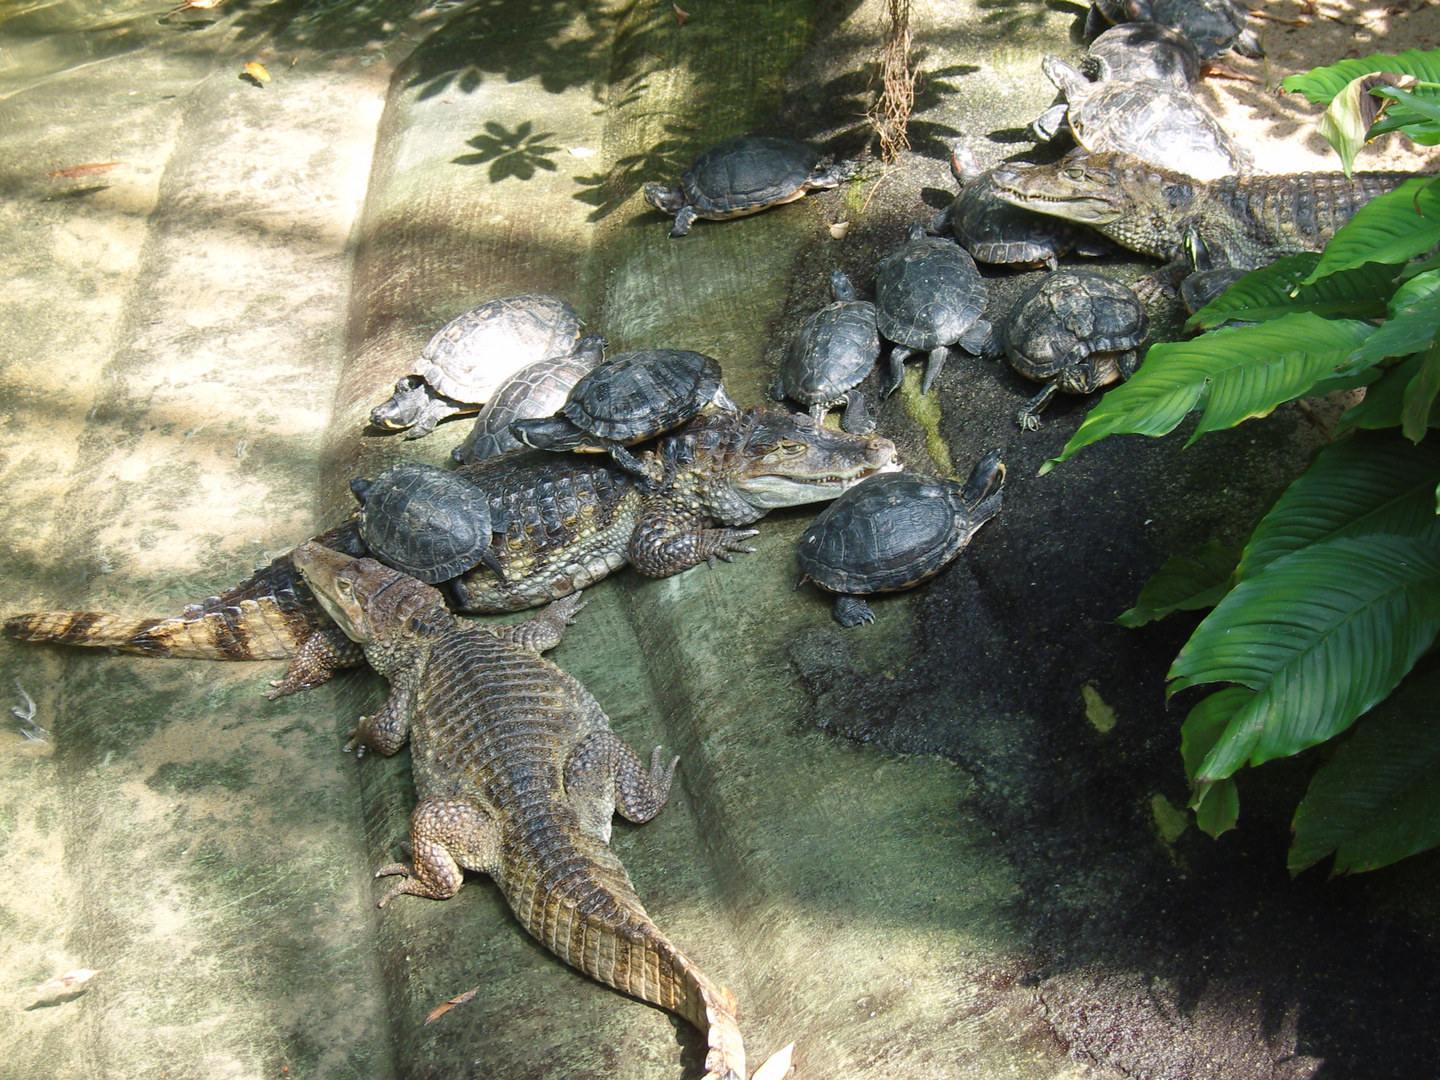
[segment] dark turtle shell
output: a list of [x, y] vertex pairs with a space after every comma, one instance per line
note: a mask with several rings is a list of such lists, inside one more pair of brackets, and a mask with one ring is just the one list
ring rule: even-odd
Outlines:
[[970, 254], [949, 238], [921, 236], [913, 229], [910, 241], [881, 260], [876, 271], [877, 328], [886, 339], [916, 349], [927, 350], [956, 343], [983, 313], [987, 298], [986, 287]]
[[455, 577], [481, 562], [498, 562], [491, 549], [492, 519], [486, 493], [457, 474], [428, 464], [406, 463], [386, 469], [372, 482], [355, 479], [350, 485], [360, 503], [359, 532], [368, 549], [382, 561], [431, 585]]
[[998, 477], [1004, 477], [997, 450], [983, 458], [967, 484], [905, 472], [877, 474], [846, 491], [815, 519], [799, 540], [797, 558], [802, 577], [829, 591], [846, 594], [865, 594], [906, 589], [939, 572], [967, 543], [981, 524], [999, 510]]
[[[1096, 0], [1093, 9], [1110, 22], [1151, 21], [1176, 29], [1192, 43], [1204, 59], [1214, 59], [1232, 47], [1246, 56], [1263, 56], [1257, 36], [1245, 26], [1248, 14], [1246, 6], [1233, 0]], [[1088, 37], [1095, 37], [1093, 31], [1099, 28], [1099, 20], [1092, 16], [1086, 23]]]
[[[879, 355], [880, 345], [874, 304], [856, 299], [847, 279], [837, 270], [834, 280], [837, 299], [807, 318], [791, 342], [780, 374], [782, 395], [807, 406], [834, 403], [869, 375]], [[839, 298], [847, 292], [850, 299]]]
[[621, 353], [579, 379], [559, 412], [581, 430], [602, 439], [629, 444], [658, 435], [689, 420], [722, 394], [720, 366], [716, 360], [701, 353], [672, 349], [650, 349]]
[[503, 380], [525, 365], [550, 357], [568, 355], [580, 333], [580, 318], [571, 305], [563, 299], [540, 294], [527, 294], [488, 301], [455, 317], [430, 339], [413, 371], [442, 395], [465, 403], [485, 403]]
[[1124, 352], [1138, 347], [1148, 334], [1149, 322], [1145, 308], [1130, 288], [1096, 271], [1064, 269], [1044, 276], [1019, 297], [1002, 331], [1006, 353], [1016, 372], [1042, 382], [1078, 365], [1094, 354]]
[[682, 175], [681, 186], [687, 201], [703, 216], [727, 216], [766, 207], [795, 196], [805, 186], [820, 158], [819, 151], [803, 143], [771, 137], [743, 136], [722, 142], [704, 151]]
[[598, 336], [591, 335], [581, 339], [574, 352], [566, 356], [541, 360], [520, 369], [500, 386], [477, 417], [473, 428], [465, 440], [451, 452], [452, 459], [463, 464], [470, 464], [523, 445], [510, 432], [509, 427], [513, 420], [551, 416], [564, 404], [575, 384], [603, 360], [603, 344]]
[[1123, 22], [1103, 32], [1091, 42], [1087, 51], [1086, 73], [1095, 78], [1124, 81], [1149, 80], [1167, 83], [1182, 91], [1190, 89], [1201, 75], [1202, 59], [1194, 44], [1185, 35], [1174, 29], [1152, 21]]
[[[1056, 259], [1076, 247], [1077, 236], [1084, 235], [1083, 245], [1090, 254], [1099, 249], [1102, 243], [1081, 226], [1003, 202], [995, 195], [991, 179], [994, 169], [979, 172], [972, 153], [958, 146], [952, 154], [952, 173], [962, 189], [949, 209], [936, 220], [934, 232], [952, 231], [957, 240], [976, 260], [994, 264], [1054, 264]], [[1031, 168], [1025, 162], [1008, 163], [1010, 168]]]

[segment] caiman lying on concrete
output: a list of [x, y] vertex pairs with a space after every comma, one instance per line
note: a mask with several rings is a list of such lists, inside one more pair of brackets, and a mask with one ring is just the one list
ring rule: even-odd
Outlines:
[[676, 1013], [707, 1036], [706, 1080], [745, 1080], [745, 1061], [733, 994], [708, 978], [675, 948], [648, 917], [609, 841], [615, 810], [634, 823], [650, 821], [665, 804], [678, 758], [663, 767], [657, 746], [647, 769], [633, 749], [612, 732], [603, 710], [583, 686], [540, 654], [558, 644], [581, 603], [577, 593], [524, 622], [502, 626], [467, 623], [447, 610], [439, 590], [370, 559], [356, 559], [307, 541], [292, 556], [321, 604], [350, 638], [361, 644], [372, 668], [391, 682], [390, 696], [380, 712], [361, 720], [347, 749], [368, 748], [389, 756], [409, 740], [418, 801], [409, 826], [415, 865], [389, 864], [375, 876], [401, 876], [380, 901], [381, 907], [403, 893], [442, 901], [456, 895], [466, 869], [491, 875], [525, 929], [566, 962], [609, 986]]
[[1168, 261], [1169, 265], [1145, 280], [1142, 294], [1170, 293], [1189, 269], [1186, 240], [1196, 236], [1217, 261], [1245, 269], [1256, 269], [1284, 255], [1320, 250], [1363, 204], [1416, 175], [1411, 173], [1318, 173], [1230, 176], [1203, 182], [1117, 152], [1070, 156], [1047, 166], [995, 168], [990, 178], [996, 197], [1015, 206], [1086, 225], [1128, 249]]
[[[741, 529], [775, 508], [828, 500], [875, 472], [894, 467], [895, 447], [888, 439], [858, 436], [815, 425], [806, 415], [749, 409], [700, 417], [662, 439], [640, 458], [651, 479], [640, 481], [605, 457], [522, 450], [500, 455], [458, 470], [488, 494], [494, 520], [506, 522], [506, 532], [493, 537], [492, 548], [504, 572], [503, 580], [482, 565], [451, 583], [460, 610], [477, 613], [508, 612], [536, 606], [588, 586], [629, 562], [646, 576], [669, 576], [706, 561], [729, 558], [755, 530]], [[152, 656], [245, 660], [293, 658], [273, 698], [321, 684], [338, 669], [363, 662], [357, 649], [320, 610], [288, 553], [220, 596], [189, 606], [176, 617], [140, 619], [100, 613], [34, 612], [7, 618], [4, 629], [21, 640], [106, 647]], [[353, 518], [314, 539], [327, 547], [356, 557], [367, 554]]]

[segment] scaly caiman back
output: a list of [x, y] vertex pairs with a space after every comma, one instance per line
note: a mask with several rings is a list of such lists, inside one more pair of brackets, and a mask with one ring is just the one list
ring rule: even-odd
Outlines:
[[391, 695], [377, 715], [362, 719], [349, 747], [393, 753], [409, 738], [419, 803], [410, 819], [414, 867], [391, 863], [376, 875], [401, 875], [380, 906], [403, 894], [446, 900], [460, 888], [466, 868], [494, 877], [522, 925], [557, 956], [607, 985], [676, 1013], [708, 1035], [707, 1080], [744, 1079], [744, 1051], [735, 1017], [735, 999], [676, 949], [650, 919], [608, 842], [615, 810], [633, 822], [650, 821], [666, 802], [676, 761], [663, 768], [658, 746], [648, 767], [610, 728], [605, 713], [581, 684], [539, 654], [557, 644], [580, 604], [579, 593], [555, 603], [527, 622], [494, 627], [464, 622], [445, 609], [440, 592], [369, 559], [353, 559], [307, 542], [293, 556], [317, 597], [350, 637], [363, 645], [368, 662], [391, 682]]

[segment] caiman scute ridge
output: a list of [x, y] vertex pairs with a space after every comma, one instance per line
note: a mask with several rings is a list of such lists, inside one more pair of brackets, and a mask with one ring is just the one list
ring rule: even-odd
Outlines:
[[648, 766], [610, 728], [605, 713], [582, 685], [540, 654], [556, 645], [581, 604], [578, 592], [517, 625], [476, 624], [451, 614], [438, 591], [377, 562], [336, 553], [311, 542], [298, 548], [293, 557], [323, 606], [352, 639], [360, 643], [371, 666], [390, 681], [391, 695], [377, 714], [361, 719], [348, 748], [392, 754], [409, 740], [418, 802], [410, 820], [414, 865], [389, 864], [375, 875], [399, 877], [379, 902], [382, 907], [403, 894], [446, 900], [461, 888], [465, 868], [492, 876], [524, 928], [562, 959], [609, 986], [680, 1015], [707, 1035], [706, 1080], [745, 1080], [745, 1061], [733, 994], [711, 980], [673, 945], [650, 919], [608, 842], [614, 812], [636, 823], [651, 820], [665, 804], [678, 758], [663, 766], [658, 746]]
[[[729, 560], [755, 532], [745, 527], [772, 509], [829, 499], [878, 470], [893, 468], [895, 449], [890, 440], [857, 436], [814, 425], [808, 417], [758, 408], [703, 416], [661, 439], [640, 457], [650, 479], [637, 479], [605, 457], [519, 450], [462, 467], [458, 472], [488, 493], [493, 520], [508, 523], [491, 543], [505, 578], [483, 565], [448, 584], [461, 610], [474, 613], [509, 612], [537, 606], [584, 588], [630, 562], [647, 576], [669, 576], [706, 561]], [[233, 588], [170, 618], [135, 618], [91, 612], [29, 612], [6, 619], [5, 631], [20, 640], [104, 647], [145, 655], [236, 660], [293, 658], [270, 696], [277, 697], [323, 683], [338, 669], [360, 663], [359, 653], [319, 608], [287, 553]], [[367, 554], [353, 518], [314, 539], [324, 546], [356, 556]]]

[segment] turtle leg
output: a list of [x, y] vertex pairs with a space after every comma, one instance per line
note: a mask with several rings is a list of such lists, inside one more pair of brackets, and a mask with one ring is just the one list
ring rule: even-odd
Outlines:
[[1017, 422], [1022, 429], [1031, 431], [1036, 430], [1040, 427], [1040, 421], [1038, 415], [1046, 406], [1058, 390], [1058, 384], [1053, 381], [1047, 384], [1018, 410], [1016, 416]]
[[876, 427], [876, 421], [869, 415], [862, 392], [852, 389], [844, 396], [845, 408], [841, 424], [842, 430], [850, 434], [865, 435], [873, 433]]
[[889, 373], [889, 381], [887, 386], [882, 389], [882, 397], [889, 397], [903, 383], [905, 371], [904, 366], [905, 361], [916, 351], [906, 346], [896, 344], [892, 348], [888, 359]]
[[677, 238], [688, 234], [693, 223], [698, 218], [698, 214], [694, 207], [687, 205], [675, 214], [674, 223], [669, 233], [670, 238]]
[[922, 384], [922, 394], [929, 394], [949, 355], [949, 350], [947, 346], [941, 345], [930, 351]]
[[427, 385], [428, 399], [421, 408], [414, 425], [402, 435], [404, 439], [411, 440], [420, 438], [432, 432], [440, 421], [455, 415], [478, 412], [479, 405], [463, 403], [433, 392]]
[[605, 447], [615, 461], [627, 471], [648, 482], [651, 478], [642, 463], [623, 445], [617, 442], [607, 442]]
[[830, 406], [822, 403], [816, 403], [809, 407], [808, 414], [817, 427], [822, 425], [829, 411]]
[[838, 594], [834, 603], [833, 616], [843, 627], [851, 627], [875, 622], [875, 615], [863, 598], [857, 596]]
[[990, 322], [984, 319], [978, 319], [961, 337], [958, 343], [962, 349], [982, 359], [996, 359], [1004, 352], [999, 336]]

